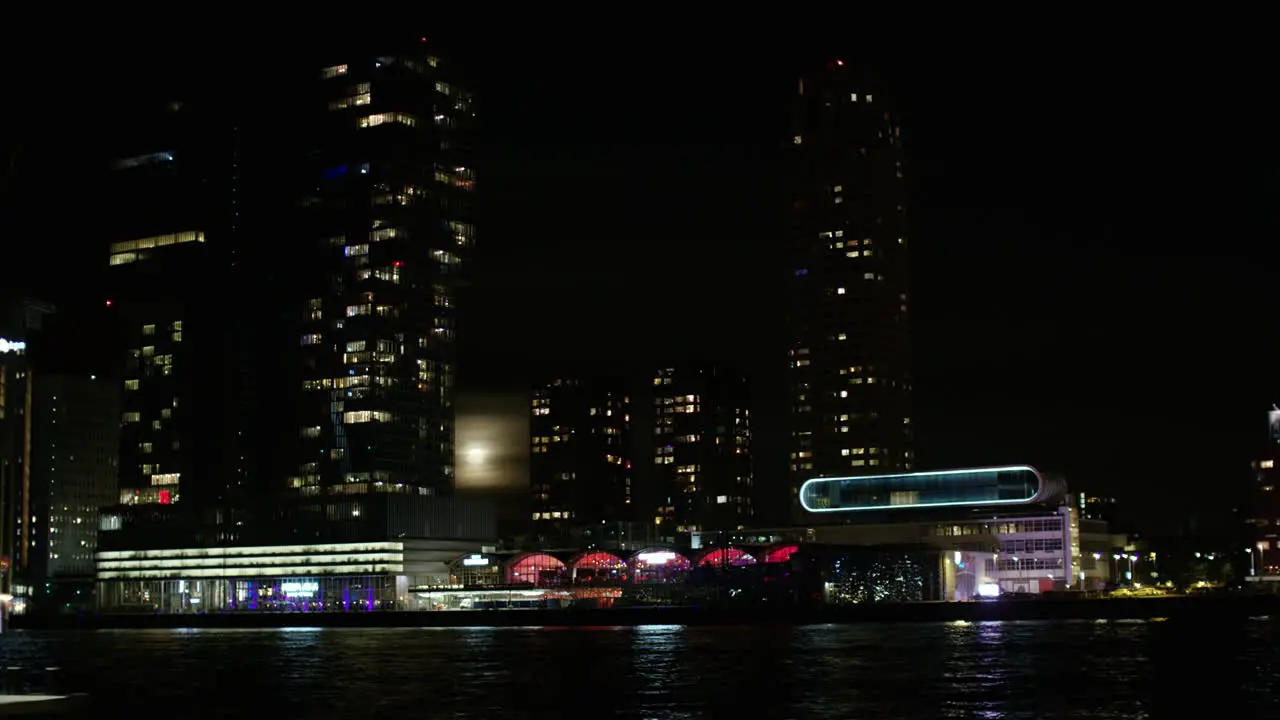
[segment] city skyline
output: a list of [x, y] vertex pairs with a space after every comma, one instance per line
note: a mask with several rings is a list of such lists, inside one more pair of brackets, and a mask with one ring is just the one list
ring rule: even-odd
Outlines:
[[[1167, 151], [1210, 117], [1209, 108], [1178, 102], [1179, 67], [1141, 77], [1057, 63], [1036, 64], [1042, 81], [1030, 86], [1018, 70], [964, 57], [946, 68], [915, 62], [881, 62], [892, 94], [902, 99], [913, 207], [919, 463], [931, 467], [1025, 461], [1062, 470], [1076, 487], [1136, 497], [1154, 474], [1173, 486], [1190, 488], [1201, 478], [1244, 479], [1256, 434], [1253, 409], [1273, 400], [1264, 362], [1277, 344], [1265, 329], [1266, 288], [1272, 277], [1271, 251], [1252, 242], [1265, 182], [1263, 157]], [[619, 80], [587, 98], [556, 77], [586, 77], [562, 50], [544, 55], [548, 77], [503, 73], [520, 49], [475, 48], [474, 74], [487, 83], [479, 102], [492, 103], [481, 142], [481, 204], [501, 209], [487, 228], [461, 322], [474, 329], [460, 362], [463, 388], [525, 386], [524, 374], [570, 372], [582, 364], [641, 375], [662, 353], [717, 351], [746, 358], [758, 389], [781, 387], [783, 357], [761, 351], [777, 333], [771, 294], [745, 290], [779, 283], [775, 259], [784, 221], [771, 171], [786, 130], [785, 96], [793, 71], [754, 55], [734, 56], [735, 73], [714, 63], [722, 48], [686, 58], [627, 58], [625, 47], [600, 57]], [[680, 308], [722, 302], [726, 297], [743, 303], [728, 321], [709, 326]], [[1152, 517], [1177, 516], [1199, 502], [1188, 493], [1174, 493]], [[37, 254], [47, 278], [90, 271], [87, 258], [49, 269], [51, 257]], [[55, 122], [31, 140], [57, 157], [74, 157], [75, 145], [54, 147]], [[552, 321], [530, 322], [511, 298], [532, 298]], [[1254, 138], [1247, 116], [1233, 130]], [[553, 202], [560, 197], [579, 198], [569, 209]], [[81, 286], [62, 292], [78, 301]], [[30, 151], [22, 171], [31, 178]]]

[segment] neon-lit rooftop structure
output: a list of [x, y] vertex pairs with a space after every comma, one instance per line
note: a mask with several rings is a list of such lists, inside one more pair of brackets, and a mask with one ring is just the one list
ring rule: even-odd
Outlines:
[[800, 488], [800, 503], [806, 511], [816, 513], [849, 512], [958, 507], [1026, 505], [1053, 501], [1061, 497], [1065, 490], [1061, 483], [1048, 481], [1035, 469], [1026, 465], [854, 477], [818, 478], [807, 480]]
[[541, 552], [529, 552], [515, 556], [508, 561], [506, 567], [507, 583], [515, 585], [555, 586], [561, 583], [565, 577], [567, 568], [564, 562], [549, 554]]
[[697, 563], [700, 566], [731, 567], [740, 567], [757, 564], [756, 558], [740, 549], [735, 547], [715, 548], [707, 551], [700, 556]]

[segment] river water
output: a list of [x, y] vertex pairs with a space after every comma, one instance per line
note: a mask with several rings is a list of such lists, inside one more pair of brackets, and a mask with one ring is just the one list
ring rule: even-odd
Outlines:
[[1206, 708], [1219, 718], [1280, 717], [1280, 622], [1256, 621], [1208, 625], [1167, 622], [1017, 622], [819, 626], [436, 629], [335, 629], [49, 632], [13, 632], [0, 637], [0, 657], [8, 667], [58, 666], [57, 690], [91, 693], [94, 717], [248, 718], [482, 718], [575, 717], [676, 718], [1101, 718], [1184, 717]]

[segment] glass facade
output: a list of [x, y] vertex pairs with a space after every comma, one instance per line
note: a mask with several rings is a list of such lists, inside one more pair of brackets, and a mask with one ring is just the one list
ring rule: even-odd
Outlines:
[[115, 611], [156, 612], [165, 614], [234, 611], [281, 612], [350, 612], [405, 609], [408, 583], [404, 576], [380, 574], [336, 577], [272, 577], [202, 580], [164, 579], [99, 582], [99, 607]]
[[810, 479], [801, 488], [801, 505], [808, 512], [848, 512], [945, 506], [1027, 504], [1035, 501], [1045, 488], [1043, 479], [1035, 469], [1025, 466], [857, 477]]

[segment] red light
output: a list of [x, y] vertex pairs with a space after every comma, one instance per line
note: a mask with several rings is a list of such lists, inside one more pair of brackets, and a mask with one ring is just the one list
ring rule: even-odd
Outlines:
[[159, 504], [163, 504], [166, 505], [171, 504], [171, 496], [170, 491], [166, 490], [161, 490], [158, 494], [158, 498]]
[[112, 301], [110, 300], [106, 300], [106, 306], [108, 307], [112, 306]]
[[424, 43], [428, 42], [428, 39], [426, 37], [422, 37], [420, 40], [420, 42]]
[[393, 264], [394, 267], [402, 267], [403, 263], [400, 261], [394, 261]]
[[836, 60], [837, 67], [838, 66], [843, 66], [844, 64], [842, 60]]

